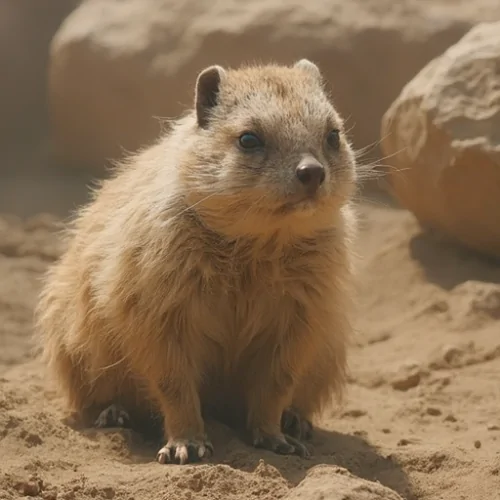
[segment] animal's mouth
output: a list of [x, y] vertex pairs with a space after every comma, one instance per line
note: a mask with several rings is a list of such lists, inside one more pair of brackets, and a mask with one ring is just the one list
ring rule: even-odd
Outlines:
[[305, 212], [314, 211], [318, 206], [320, 197], [316, 194], [313, 195], [301, 196], [291, 200], [288, 200], [277, 208], [276, 213], [279, 215], [283, 215], [290, 214], [296, 212]]

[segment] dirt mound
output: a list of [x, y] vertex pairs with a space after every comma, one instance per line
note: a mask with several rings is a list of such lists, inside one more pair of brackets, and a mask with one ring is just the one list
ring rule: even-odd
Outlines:
[[213, 421], [208, 424], [217, 451], [210, 463], [193, 466], [161, 466], [154, 461], [157, 445], [130, 431], [80, 429], [67, 419], [31, 347], [32, 313], [42, 271], [61, 251], [51, 218], [39, 216], [23, 222], [13, 217], [0, 219], [0, 268], [3, 277], [0, 287], [0, 441], [3, 456], [0, 471], [0, 499], [13, 499], [23, 495], [47, 499], [189, 499], [228, 500], [318, 498], [373, 500], [382, 499], [475, 500], [488, 499], [500, 486], [500, 466], [498, 451], [500, 429], [498, 381], [500, 377], [500, 348], [499, 325], [500, 267], [420, 233], [417, 224], [409, 213], [367, 204], [362, 208], [363, 228], [359, 244], [361, 269], [358, 332], [350, 357], [351, 373], [346, 406], [325, 412], [314, 440], [314, 458], [306, 462], [297, 457], [282, 457], [250, 448], [243, 436]]

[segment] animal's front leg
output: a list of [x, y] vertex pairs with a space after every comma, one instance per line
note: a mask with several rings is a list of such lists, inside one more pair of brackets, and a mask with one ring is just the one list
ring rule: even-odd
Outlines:
[[213, 452], [213, 446], [205, 433], [204, 422], [202, 417], [198, 383], [194, 370], [190, 369], [188, 360], [178, 351], [176, 357], [170, 356], [171, 360], [175, 359], [164, 373], [160, 382], [151, 385], [152, 392], [159, 404], [160, 409], [164, 419], [164, 424], [166, 443], [157, 453], [157, 460], [161, 463], [175, 463], [184, 464], [197, 461], [211, 456]]

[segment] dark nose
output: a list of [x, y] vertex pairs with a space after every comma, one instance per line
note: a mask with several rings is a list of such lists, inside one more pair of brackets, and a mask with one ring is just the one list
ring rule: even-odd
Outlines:
[[308, 190], [313, 192], [318, 189], [320, 185], [324, 182], [325, 178], [325, 169], [321, 164], [317, 163], [305, 163], [299, 165], [296, 169], [296, 175], [298, 179]]

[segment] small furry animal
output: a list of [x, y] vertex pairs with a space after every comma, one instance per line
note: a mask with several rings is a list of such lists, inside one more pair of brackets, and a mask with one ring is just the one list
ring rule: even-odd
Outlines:
[[356, 228], [351, 201], [357, 177], [355, 156], [344, 131], [343, 121], [329, 99], [320, 70], [313, 62], [303, 59], [290, 66], [272, 64], [226, 69], [217, 65], [206, 68], [197, 76], [194, 109], [173, 123], [172, 130], [154, 144], [120, 162], [111, 177], [99, 184], [90, 203], [80, 210], [66, 231], [67, 250], [48, 272], [36, 313], [43, 344], [43, 355], [71, 410], [100, 426], [126, 425], [147, 415], [161, 415], [166, 441], [156, 457], [160, 463], [188, 463], [211, 455], [214, 449], [205, 431], [204, 418], [208, 414], [247, 429], [254, 445], [282, 454], [311, 455], [305, 441], [311, 436], [313, 417], [342, 392], [346, 376], [346, 350], [351, 331], [350, 314], [352, 265], [350, 245]]

